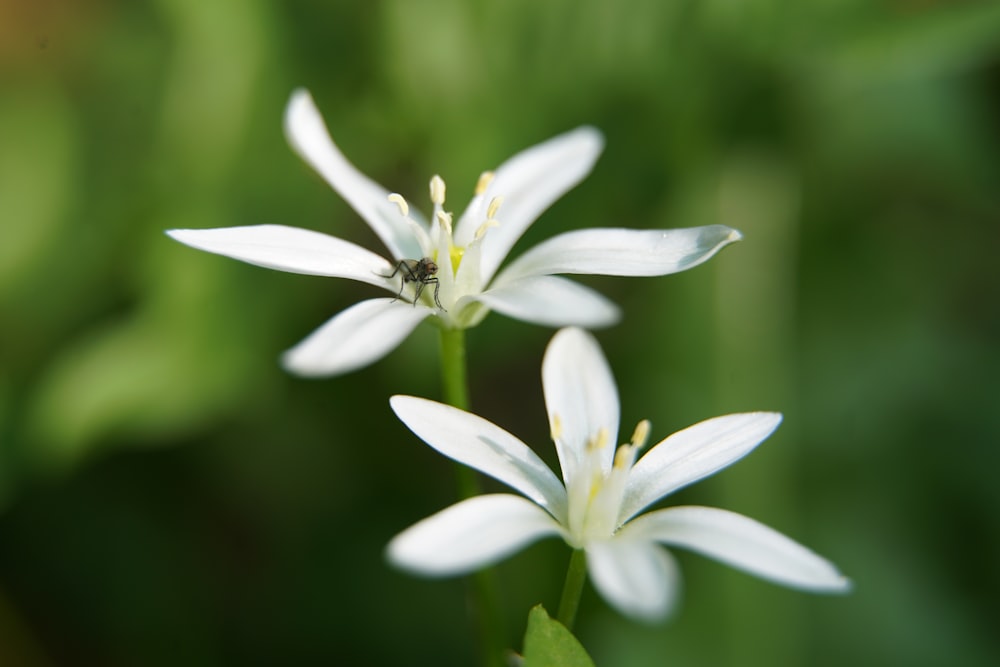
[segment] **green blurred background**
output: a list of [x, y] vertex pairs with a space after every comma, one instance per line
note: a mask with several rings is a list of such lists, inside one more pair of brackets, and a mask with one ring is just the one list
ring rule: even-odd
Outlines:
[[[992, 665], [1000, 659], [997, 625], [1000, 408], [1000, 270], [994, 257], [1000, 234], [1000, 3], [936, 0], [387, 0], [349, 3], [300, 0], [1, 0], [0, 28], [0, 665], [472, 665], [474, 652], [461, 581], [421, 581], [388, 569], [381, 550], [394, 533], [454, 500], [451, 468], [398, 424], [386, 405], [391, 393], [439, 397], [435, 330], [425, 324], [388, 358], [360, 372], [322, 382], [285, 376], [276, 358], [335, 312], [377, 291], [367, 285], [267, 271], [185, 248], [162, 235], [165, 228], [280, 223], [322, 230], [382, 251], [370, 230], [285, 146], [280, 115], [293, 87], [310, 88], [337, 141], [358, 167], [426, 211], [426, 181], [436, 172], [448, 180], [450, 208], [460, 212], [479, 174], [520, 149], [585, 122], [603, 129], [608, 145], [592, 176], [544, 215], [518, 249], [567, 229], [592, 226], [679, 227], [724, 222], [747, 238], [697, 270], [659, 279], [585, 278], [624, 306], [624, 322], [598, 334], [621, 385], [624, 429], [648, 416], [655, 439], [712, 415], [756, 409], [783, 410], [784, 426], [748, 459], [670, 500], [732, 508], [780, 529], [836, 562], [855, 582], [854, 594], [829, 599], [784, 590], [683, 552], [684, 604], [676, 620], [649, 628], [619, 618], [588, 588], [577, 633], [600, 665]], [[553, 458], [541, 398], [538, 364], [552, 331], [493, 316], [469, 333], [474, 408]], [[556, 607], [568, 551], [547, 540], [500, 566], [511, 646], [519, 646], [527, 609], [538, 601]]]

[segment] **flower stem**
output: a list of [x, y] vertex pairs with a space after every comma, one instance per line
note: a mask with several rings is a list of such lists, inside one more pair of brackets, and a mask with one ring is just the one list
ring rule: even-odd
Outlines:
[[[468, 411], [470, 406], [467, 377], [465, 334], [464, 329], [452, 329], [440, 328], [441, 365], [444, 400], [447, 404]], [[480, 494], [480, 487], [474, 470], [461, 464], [456, 464], [456, 477], [458, 492], [461, 500]]]
[[572, 630], [580, 601], [583, 587], [586, 577], [586, 555], [583, 549], [575, 549], [572, 553], [569, 563], [563, 591], [558, 611], [557, 618], [567, 629]]
[[469, 403], [467, 381], [465, 334], [464, 329], [450, 329], [442, 327], [440, 331], [440, 338], [442, 373], [444, 400], [450, 405], [465, 410], [469, 410]]
[[[485, 569], [477, 572], [471, 576], [472, 588], [471, 592], [472, 603], [479, 625], [483, 664], [487, 667], [504, 667], [505, 633], [499, 609], [497, 580], [493, 570]], [[463, 329], [440, 328], [441, 367], [444, 401], [450, 405], [467, 411], [470, 405], [468, 388], [465, 337]], [[474, 470], [458, 463], [455, 467], [458, 493], [462, 500], [480, 494], [480, 486]]]

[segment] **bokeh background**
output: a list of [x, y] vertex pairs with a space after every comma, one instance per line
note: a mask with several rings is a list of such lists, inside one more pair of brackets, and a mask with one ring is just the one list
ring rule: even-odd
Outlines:
[[[660, 626], [630, 625], [587, 589], [577, 633], [600, 665], [992, 665], [998, 662], [1000, 365], [1000, 3], [969, 0], [374, 0], [363, 2], [304, 0], [1, 0], [0, 5], [0, 665], [472, 665], [475, 653], [461, 581], [423, 581], [388, 569], [381, 552], [392, 534], [454, 500], [452, 469], [395, 421], [386, 402], [394, 392], [439, 397], [436, 332], [426, 324], [384, 361], [348, 376], [309, 382], [282, 373], [277, 356], [339, 310], [376, 292], [368, 285], [267, 271], [189, 249], [164, 237], [165, 228], [284, 223], [324, 231], [382, 250], [362, 221], [284, 144], [280, 118], [291, 89], [309, 87], [339, 144], [360, 168], [426, 211], [428, 178], [438, 172], [448, 181], [450, 207], [460, 212], [480, 172], [529, 145], [586, 122], [602, 129], [608, 146], [592, 175], [544, 215], [517, 249], [567, 229], [592, 226], [680, 227], [721, 222], [743, 230], [746, 239], [690, 273], [656, 279], [584, 278], [623, 305], [624, 322], [598, 334], [620, 382], [625, 428], [648, 416], [656, 439], [701, 419], [733, 411], [776, 409], [786, 414], [782, 428], [749, 458], [670, 500], [731, 508], [776, 527], [836, 562], [856, 583], [849, 597], [818, 597], [787, 591], [683, 552], [684, 604], [677, 618]], [[538, 366], [551, 331], [493, 316], [469, 333], [473, 408], [522, 437], [551, 462]], [[537, 602], [556, 608], [568, 551], [548, 540], [500, 566], [511, 646], [518, 646], [528, 608]]]

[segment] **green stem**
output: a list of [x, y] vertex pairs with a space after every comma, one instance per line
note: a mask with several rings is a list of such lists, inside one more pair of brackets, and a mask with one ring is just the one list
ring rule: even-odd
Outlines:
[[572, 553], [568, 568], [557, 616], [557, 620], [563, 624], [567, 629], [572, 630], [580, 601], [583, 587], [586, 577], [586, 555], [584, 550], [576, 549]]
[[[465, 334], [464, 329], [451, 329], [441, 328], [440, 333], [441, 365], [444, 400], [447, 404], [468, 411], [470, 406], [467, 377]], [[461, 499], [467, 499], [479, 494], [481, 490], [475, 470], [457, 463], [456, 468], [456, 477], [458, 493]]]
[[[497, 581], [493, 570], [483, 569], [471, 576], [472, 587], [471, 595], [479, 626], [483, 655], [483, 664], [489, 667], [504, 667], [505, 633], [499, 609]], [[441, 366], [444, 400], [450, 405], [467, 411], [470, 405], [468, 387], [464, 330], [441, 328], [440, 332]], [[480, 494], [480, 485], [475, 471], [459, 463], [455, 469], [459, 496], [464, 500]]]
[[465, 410], [469, 409], [469, 405], [467, 379], [465, 333], [463, 329], [449, 329], [441, 327], [440, 332], [440, 340], [443, 390], [445, 402], [455, 407]]

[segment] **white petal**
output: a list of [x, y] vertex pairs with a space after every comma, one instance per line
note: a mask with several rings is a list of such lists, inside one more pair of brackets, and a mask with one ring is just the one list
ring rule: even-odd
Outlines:
[[396, 205], [388, 200], [389, 192], [363, 174], [349, 162], [332, 140], [324, 123], [308, 91], [299, 88], [292, 95], [285, 111], [285, 133], [293, 149], [323, 177], [352, 207], [370, 226], [389, 249], [396, 259], [421, 257], [421, 251], [416, 237]]
[[614, 303], [595, 291], [578, 283], [554, 276], [537, 276], [522, 279], [488, 291], [475, 298], [496, 311], [520, 320], [553, 327], [572, 326], [595, 328], [613, 325], [620, 319], [620, 311]]
[[430, 308], [386, 298], [362, 301], [336, 315], [300, 343], [283, 355], [282, 362], [287, 371], [304, 376], [328, 376], [342, 374], [365, 366], [383, 357], [402, 342], [420, 321], [432, 314]]
[[523, 151], [509, 159], [496, 170], [495, 177], [483, 194], [475, 197], [461, 217], [456, 228], [456, 242], [461, 245], [468, 245], [480, 225], [487, 220], [487, 208], [494, 197], [503, 196], [503, 202], [497, 215], [499, 226], [490, 229], [484, 241], [481, 270], [484, 284], [491, 278], [517, 240], [542, 212], [589, 173], [603, 147], [603, 136], [593, 127], [581, 127]]
[[591, 544], [586, 547], [588, 570], [594, 586], [609, 604], [625, 615], [639, 620], [652, 621], [663, 619], [676, 605], [680, 588], [680, 580], [676, 561], [667, 551], [650, 541], [627, 540], [617, 537], [607, 541]]
[[252, 264], [282, 271], [303, 274], [347, 278], [389, 288], [392, 284], [384, 277], [391, 273], [393, 266], [384, 258], [350, 242], [314, 231], [279, 225], [259, 225], [210, 229], [174, 229], [166, 233], [174, 239], [195, 248], [236, 259]]
[[387, 557], [395, 566], [428, 576], [445, 576], [463, 574], [494, 563], [545, 536], [560, 534], [559, 526], [546, 512], [536, 505], [520, 497], [507, 494], [481, 495], [458, 503], [414, 525], [394, 538], [387, 547]]
[[623, 539], [650, 539], [691, 550], [782, 585], [818, 592], [846, 592], [850, 587], [850, 581], [841, 574], [832, 563], [778, 532], [754, 520], [736, 513], [714, 508], [690, 506], [670, 508], [649, 513], [626, 525], [618, 534]]
[[706, 420], [673, 434], [650, 449], [635, 465], [630, 472], [619, 518], [620, 525], [647, 506], [674, 491], [721, 470], [749, 453], [778, 427], [782, 418], [779, 413], [755, 412], [729, 415]]
[[607, 229], [587, 229], [564, 233], [543, 242], [529, 250], [510, 265], [497, 277], [496, 284], [501, 285], [525, 276], [556, 274], [585, 274], [631, 276], [660, 276], [685, 270], [705, 262], [723, 247], [742, 238], [739, 232], [722, 225], [712, 225], [695, 228], [663, 230]]
[[577, 328], [566, 328], [557, 332], [548, 346], [543, 360], [542, 377], [546, 407], [550, 423], [558, 434], [556, 441], [564, 478], [568, 488], [586, 446], [602, 433], [607, 440], [604, 447], [606, 454], [602, 459], [603, 473], [610, 471], [614, 453], [619, 424], [619, 399], [616, 385], [609, 366], [597, 342], [589, 333]]
[[447, 405], [412, 396], [392, 396], [390, 403], [397, 416], [416, 435], [445, 456], [476, 469], [512, 487], [546, 509], [559, 521], [566, 521], [566, 493], [563, 486], [548, 466], [526, 445], [514, 436], [483, 418]]

